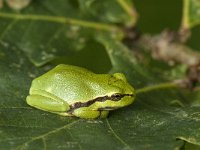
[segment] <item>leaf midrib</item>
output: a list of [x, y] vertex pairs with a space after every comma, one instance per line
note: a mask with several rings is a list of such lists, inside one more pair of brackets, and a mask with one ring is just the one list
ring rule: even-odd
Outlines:
[[116, 32], [121, 32], [122, 34], [122, 30], [116, 26], [110, 24], [94, 22], [90, 21], [87, 21], [75, 19], [65, 17], [57, 16], [42, 15], [28, 14], [20, 14], [8, 13], [0, 12], [0, 17], [3, 18], [13, 19], [22, 20], [29, 20], [42, 21], [58, 23], [63, 24], [67, 24], [76, 25], [84, 27], [91, 28], [99, 30], [109, 31]]

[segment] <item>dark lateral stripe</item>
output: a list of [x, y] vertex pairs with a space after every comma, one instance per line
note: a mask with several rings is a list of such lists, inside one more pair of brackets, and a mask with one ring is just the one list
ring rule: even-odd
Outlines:
[[90, 100], [86, 102], [78, 102], [72, 105], [70, 105], [70, 110], [68, 110], [68, 113], [70, 113], [74, 111], [76, 109], [82, 107], [87, 107], [93, 104], [98, 101], [99, 102], [103, 102], [107, 100], [116, 101], [122, 100], [120, 99], [126, 96], [135, 96], [132, 94], [114, 94], [111, 96], [97, 97], [97, 98]]

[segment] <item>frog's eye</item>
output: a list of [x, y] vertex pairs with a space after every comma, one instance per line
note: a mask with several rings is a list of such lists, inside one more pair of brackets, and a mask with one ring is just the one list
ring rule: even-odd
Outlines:
[[122, 100], [120, 99], [124, 96], [123, 95], [116, 93], [117, 94], [113, 94], [111, 97], [111, 100], [116, 101]]

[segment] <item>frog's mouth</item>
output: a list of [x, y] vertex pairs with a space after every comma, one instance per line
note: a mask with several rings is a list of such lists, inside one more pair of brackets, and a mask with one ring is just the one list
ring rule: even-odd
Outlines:
[[[75, 103], [72, 105], [70, 105], [70, 110], [68, 110], [68, 113], [71, 113], [76, 109], [83, 107], [88, 107], [96, 102], [104, 102], [108, 100], [115, 101], [119, 101], [126, 96], [134, 97], [134, 94], [114, 94], [110, 96], [108, 96], [98, 97], [94, 99], [90, 100], [86, 102], [79, 102]], [[119, 108], [120, 107], [107, 107], [103, 108], [100, 108], [100, 110], [111, 110]]]

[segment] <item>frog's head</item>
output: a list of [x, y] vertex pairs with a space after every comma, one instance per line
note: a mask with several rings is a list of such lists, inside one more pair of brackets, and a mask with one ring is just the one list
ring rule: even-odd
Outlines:
[[116, 73], [112, 75], [111, 76], [108, 82], [110, 89], [108, 90], [109, 92], [107, 99], [103, 104], [100, 109], [103, 110], [111, 110], [115, 109], [129, 105], [133, 102], [135, 97], [135, 93], [134, 89], [128, 82], [124, 74], [120, 73]]

